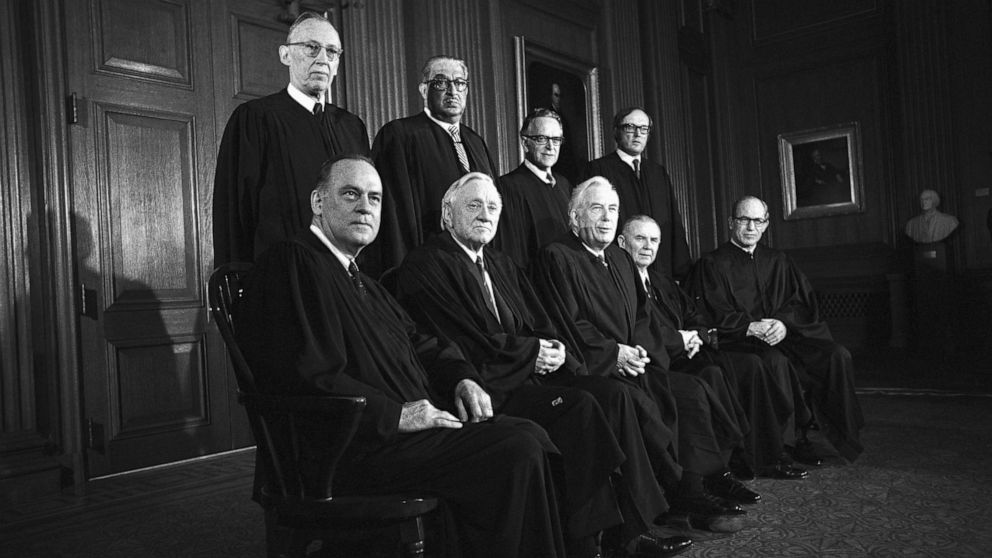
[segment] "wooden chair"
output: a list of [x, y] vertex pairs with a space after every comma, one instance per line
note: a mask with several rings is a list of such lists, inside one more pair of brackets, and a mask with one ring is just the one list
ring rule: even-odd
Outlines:
[[320, 396], [294, 396], [259, 393], [254, 377], [235, 340], [234, 309], [244, 296], [242, 281], [251, 268], [251, 264], [233, 263], [218, 267], [209, 278], [208, 295], [211, 312], [227, 347], [237, 377], [239, 402], [244, 405], [257, 446], [256, 468], [264, 467], [264, 482], [256, 496], [265, 511], [267, 553], [270, 558], [305, 556], [319, 539], [324, 550], [333, 553], [334, 540], [349, 532], [381, 528], [398, 529], [403, 553], [407, 556], [422, 556], [424, 549], [423, 516], [437, 507], [437, 499], [401, 495], [333, 496], [331, 488], [336, 467], [356, 432], [366, 402], [364, 397]]

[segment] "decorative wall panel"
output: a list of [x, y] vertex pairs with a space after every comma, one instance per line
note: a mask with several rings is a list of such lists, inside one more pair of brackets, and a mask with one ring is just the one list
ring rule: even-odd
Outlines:
[[186, 2], [172, 2], [165, 0], [157, 2], [133, 2], [125, 0], [96, 0], [92, 6], [96, 28], [93, 36], [96, 44], [95, 61], [99, 72], [123, 75], [192, 88], [190, 29], [189, 11]]

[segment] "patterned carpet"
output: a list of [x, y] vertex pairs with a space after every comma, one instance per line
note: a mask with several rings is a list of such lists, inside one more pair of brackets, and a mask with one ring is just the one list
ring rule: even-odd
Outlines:
[[[992, 398], [985, 396], [956, 396], [874, 391], [860, 396], [869, 423], [864, 433], [867, 453], [853, 465], [845, 465], [837, 457], [813, 471], [806, 481], [757, 480], [751, 484], [763, 495], [762, 503], [751, 507], [746, 529], [729, 536], [693, 531], [696, 542], [685, 557], [864, 557], [992, 557], [992, 505], [990, 501], [992, 442]], [[93, 482], [88, 497], [68, 497], [0, 512], [0, 555], [15, 557], [141, 558], [148, 557], [264, 557], [264, 534], [260, 509], [248, 499], [253, 453], [243, 452]]]

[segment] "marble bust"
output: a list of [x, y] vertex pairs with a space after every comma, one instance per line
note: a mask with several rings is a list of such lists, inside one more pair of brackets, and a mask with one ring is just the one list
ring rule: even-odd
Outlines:
[[953, 216], [939, 211], [940, 197], [934, 190], [924, 190], [920, 195], [921, 213], [907, 221], [904, 233], [918, 243], [925, 243], [940, 242], [952, 234], [959, 224], [958, 220]]

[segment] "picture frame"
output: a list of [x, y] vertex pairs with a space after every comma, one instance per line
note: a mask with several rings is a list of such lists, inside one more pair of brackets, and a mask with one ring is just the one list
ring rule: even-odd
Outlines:
[[779, 134], [778, 138], [779, 158], [782, 188], [784, 220], [790, 220], [858, 213], [864, 213], [864, 194], [859, 123], [855, 121], [812, 129]]
[[[600, 157], [603, 152], [602, 121], [600, 110], [599, 77], [597, 67], [520, 36], [514, 36], [516, 80], [516, 96], [518, 111], [518, 125], [533, 108], [552, 108], [562, 117], [564, 139], [559, 157], [554, 169], [574, 182], [585, 162]], [[519, 151], [520, 160], [524, 159], [522, 145]]]

